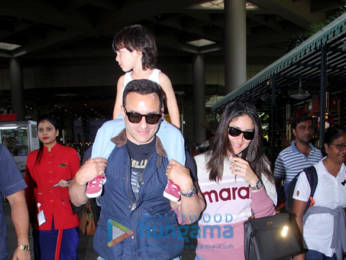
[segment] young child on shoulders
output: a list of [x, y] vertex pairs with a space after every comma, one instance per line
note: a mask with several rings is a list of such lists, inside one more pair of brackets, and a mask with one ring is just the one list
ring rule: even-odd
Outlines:
[[[113, 49], [116, 54], [116, 61], [125, 73], [118, 79], [117, 86], [117, 91], [114, 109], [113, 110], [113, 120], [108, 121], [98, 130], [92, 150], [92, 158], [102, 157], [107, 159], [116, 145], [110, 140], [122, 131], [125, 127], [123, 119], [121, 115], [123, 93], [126, 86], [131, 80], [138, 79], [148, 79], [153, 81], [160, 85], [165, 93], [168, 111], [171, 119], [172, 125], [164, 119], [161, 123], [157, 134], [161, 141], [166, 151], [169, 160], [173, 159], [185, 166], [185, 156], [184, 139], [180, 131], [180, 120], [179, 111], [175, 94], [170, 79], [165, 74], [155, 67], [157, 55], [157, 49], [155, 40], [152, 34], [147, 31], [142, 25], [131, 25], [124, 28], [115, 35], [113, 42]], [[106, 180], [105, 176], [101, 175], [88, 183], [86, 193], [89, 198], [98, 197], [102, 191], [102, 186]], [[170, 199], [176, 200], [178, 187], [172, 183], [168, 183], [173, 185], [166, 188], [164, 195]]]
[[170, 80], [166, 74], [155, 68], [157, 53], [156, 43], [154, 38], [145, 28], [140, 25], [134, 25], [123, 28], [115, 37], [113, 43], [113, 48], [116, 54], [116, 60], [119, 65], [125, 74], [120, 77], [117, 83], [117, 92], [113, 114], [113, 119], [116, 119], [120, 114], [122, 103], [122, 95], [126, 85], [130, 81], [134, 79], [149, 79], [154, 81], [159, 84], [165, 93], [167, 100], [167, 106], [172, 124], [179, 128], [180, 128], [180, 119], [178, 106], [174, 91]]

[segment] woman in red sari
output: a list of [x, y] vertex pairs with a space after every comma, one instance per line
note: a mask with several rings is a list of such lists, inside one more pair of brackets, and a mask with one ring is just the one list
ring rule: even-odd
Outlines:
[[26, 196], [29, 207], [31, 223], [33, 228], [34, 245], [35, 259], [39, 260], [56, 259], [54, 260], [77, 259], [77, 251], [79, 239], [77, 228], [79, 224], [78, 216], [72, 212], [68, 190], [68, 186], [69, 180], [73, 178], [80, 165], [80, 159], [75, 149], [59, 144], [56, 140], [59, 134], [57, 123], [53, 118], [43, 117], [38, 122], [38, 135], [40, 142], [40, 148], [30, 153], [27, 158], [26, 173], [25, 177], [28, 187], [26, 190]]

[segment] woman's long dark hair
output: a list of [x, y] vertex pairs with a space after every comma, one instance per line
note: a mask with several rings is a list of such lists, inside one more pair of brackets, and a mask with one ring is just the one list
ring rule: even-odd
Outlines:
[[262, 134], [261, 123], [257, 113], [256, 108], [251, 104], [237, 101], [227, 105], [223, 113], [214, 137], [213, 138], [211, 144], [210, 158], [207, 164], [207, 168], [210, 172], [209, 175], [209, 179], [213, 181], [218, 181], [222, 179], [224, 162], [225, 157], [228, 156], [229, 152], [233, 153], [231, 145], [228, 136], [228, 130], [229, 124], [233, 119], [243, 115], [247, 115], [253, 120], [255, 134], [254, 138], [246, 149], [241, 152], [241, 158], [242, 158], [249, 162], [251, 167], [260, 179], [262, 174], [266, 175], [270, 181], [274, 181], [273, 179], [269, 161], [262, 149]]
[[[37, 122], [37, 128], [40, 123], [40, 122], [44, 121], [48, 121], [49, 122], [53, 125], [56, 130], [59, 130], [58, 123], [56, 119], [51, 116], [47, 115], [43, 115], [45, 116], [41, 116]], [[43, 149], [43, 145], [41, 141], [40, 140], [39, 146], [39, 150], [36, 157], [35, 164], [39, 164], [42, 156]]]

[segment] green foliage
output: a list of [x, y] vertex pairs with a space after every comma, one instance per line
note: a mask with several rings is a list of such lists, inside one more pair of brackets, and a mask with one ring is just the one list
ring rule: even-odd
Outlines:
[[308, 30], [305, 32], [297, 36], [297, 38], [295, 41], [295, 46], [297, 46], [299, 45], [308, 38], [316, 33], [324, 27], [330, 23], [334, 20], [341, 15], [346, 12], [346, 4], [344, 4], [344, 5], [340, 7], [338, 11], [334, 14], [328, 17], [325, 21], [318, 23], [312, 24], [310, 25]]

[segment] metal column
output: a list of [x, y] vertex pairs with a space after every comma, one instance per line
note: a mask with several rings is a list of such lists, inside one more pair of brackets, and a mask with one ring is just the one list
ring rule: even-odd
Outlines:
[[200, 144], [206, 140], [205, 116], [205, 106], [204, 102], [205, 96], [205, 79], [204, 62], [204, 58], [202, 54], [198, 54], [194, 56], [193, 65], [193, 99], [194, 125], [194, 129], [195, 143]]
[[[271, 154], [275, 154], [277, 146], [277, 139], [276, 141], [277, 135], [275, 135], [277, 128], [277, 119], [276, 115], [277, 111], [276, 97], [276, 82], [274, 77], [272, 77], [271, 80], [271, 103], [272, 101], [271, 107], [271, 111], [270, 130], [270, 143], [269, 141], [270, 146], [275, 152]], [[270, 158], [270, 160], [274, 160], [274, 158]]]
[[246, 72], [246, 0], [224, 0], [225, 24], [225, 82], [225, 86], [227, 90], [231, 91], [239, 87], [243, 83], [245, 82], [247, 77]]
[[11, 92], [11, 102], [12, 108], [16, 114], [17, 118], [17, 120], [24, 120], [24, 113], [23, 92], [22, 73], [20, 64], [18, 60], [14, 58], [11, 58], [9, 64], [9, 68]]
[[320, 127], [319, 148], [322, 149], [324, 140], [325, 124], [326, 98], [326, 94], [327, 74], [327, 46], [324, 45], [321, 49], [321, 61], [320, 72], [321, 74], [320, 83]]

